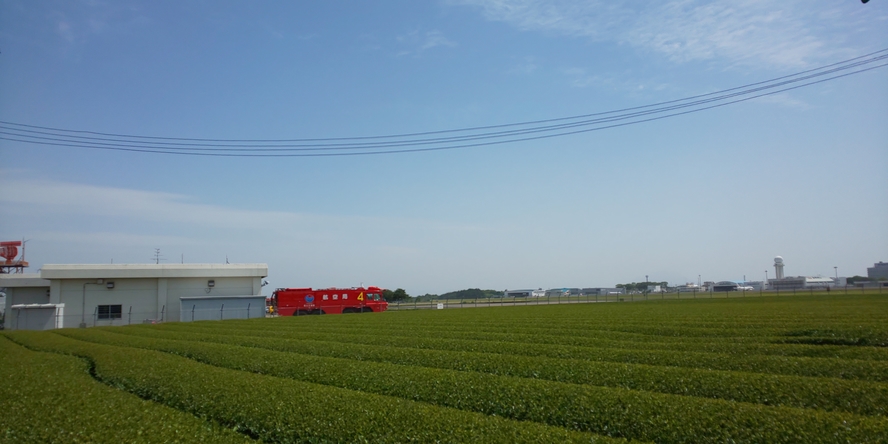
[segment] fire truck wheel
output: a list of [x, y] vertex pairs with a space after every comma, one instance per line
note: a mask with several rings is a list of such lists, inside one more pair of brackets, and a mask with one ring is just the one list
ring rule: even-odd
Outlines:
[[373, 309], [369, 307], [362, 307], [361, 312], [373, 312]]
[[300, 309], [297, 309], [294, 313], [293, 315], [296, 316], [302, 316], [310, 314], [310, 312], [307, 312]]

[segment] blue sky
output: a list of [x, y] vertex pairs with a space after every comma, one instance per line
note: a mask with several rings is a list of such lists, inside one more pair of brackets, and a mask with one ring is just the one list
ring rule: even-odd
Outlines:
[[[884, 68], [699, 113], [587, 133], [483, 147], [416, 153], [336, 157], [230, 158], [150, 154], [54, 146], [0, 140], [0, 238], [25, 239], [32, 271], [49, 263], [147, 263], [159, 247], [167, 262], [267, 262], [271, 287], [377, 285], [423, 295], [473, 287], [500, 289], [599, 286], [649, 279], [677, 284], [698, 280], [761, 280], [776, 254], [785, 257], [787, 275], [866, 274], [866, 267], [888, 256], [888, 69]], [[129, 135], [221, 139], [276, 139], [362, 137], [513, 123], [615, 110], [703, 94], [782, 76], [888, 48], [888, 1], [764, 0], [628, 2], [503, 0], [346, 2], [88, 1], [1, 1], [0, 6], [0, 122]]]

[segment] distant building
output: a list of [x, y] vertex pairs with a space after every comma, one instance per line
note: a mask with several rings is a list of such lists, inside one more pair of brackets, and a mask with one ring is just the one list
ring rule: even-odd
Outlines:
[[880, 261], [880, 262], [874, 264], [874, 266], [867, 268], [867, 275], [869, 279], [874, 280], [884, 279], [888, 279], [888, 263]]
[[717, 292], [737, 291], [739, 286], [736, 282], [728, 281], [722, 281], [715, 283], [712, 287], [712, 291]]
[[679, 285], [675, 287], [675, 290], [680, 293], [691, 292], [702, 292], [703, 288], [702, 287], [692, 283], [688, 283], [684, 285]]
[[543, 290], [507, 290], [505, 294], [506, 298], [528, 298], [533, 297], [537, 298], [546, 294]]
[[751, 287], [755, 291], [760, 291], [765, 289], [766, 282], [762, 281], [746, 281], [745, 283], [744, 281], [744, 286]]
[[782, 279], [769, 279], [769, 288], [776, 291], [814, 289], [824, 289], [834, 287], [838, 284], [834, 278], [826, 277], [811, 277], [797, 276], [795, 277], [786, 277]]
[[549, 297], [572, 296], [592, 296], [614, 294], [625, 294], [624, 289], [620, 288], [592, 287], [585, 288], [558, 288], [546, 290], [542, 296]]
[[805, 287], [811, 289], [823, 289], [832, 287], [836, 286], [836, 282], [834, 278], [824, 277], [806, 277]]
[[583, 288], [581, 294], [582, 295], [590, 296], [601, 295], [606, 295], [623, 294], [625, 293], [624, 289], [611, 287], [607, 288], [597, 287], [599, 288]]
[[805, 288], [806, 278], [804, 277], [786, 277], [781, 279], [769, 279], [769, 289], [777, 291], [794, 290], [800, 290]]

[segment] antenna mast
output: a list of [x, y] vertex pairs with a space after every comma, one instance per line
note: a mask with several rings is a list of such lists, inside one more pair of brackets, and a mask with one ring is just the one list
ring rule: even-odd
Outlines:
[[162, 256], [159, 248], [154, 248], [155, 251], [153, 259], [154, 259], [156, 264], [160, 264], [158, 263], [162, 260], [167, 260], [162, 257]]

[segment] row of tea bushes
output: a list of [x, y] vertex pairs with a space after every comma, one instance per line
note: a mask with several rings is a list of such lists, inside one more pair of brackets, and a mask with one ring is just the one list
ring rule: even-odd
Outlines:
[[[139, 345], [179, 354], [216, 366], [386, 395], [497, 416], [637, 440], [660, 442], [818, 442], [824, 439], [857, 442], [888, 439], [888, 418], [778, 407], [613, 388], [595, 387], [486, 374], [277, 352], [268, 350], [202, 342], [144, 339]], [[136, 338], [91, 330], [76, 333], [82, 338], [105, 339], [136, 342]], [[78, 346], [83, 348], [108, 346], [88, 344]]]
[[[794, 357], [815, 357], [888, 361], [888, 347], [846, 347], [841, 344], [832, 345], [821, 339], [818, 344], [809, 344], [819, 338], [798, 338], [783, 336], [769, 336], [755, 339], [736, 337], [727, 342], [722, 338], [701, 338], [669, 337], [629, 334], [622, 332], [607, 332], [603, 335], [585, 336], [560, 336], [547, 331], [532, 333], [510, 333], [446, 329], [438, 331], [427, 325], [423, 330], [435, 332], [433, 336], [440, 339], [481, 340], [493, 342], [517, 342], [523, 344], [565, 345], [580, 347], [685, 351], [729, 354], [745, 356], [758, 354]], [[379, 331], [373, 326], [325, 326], [301, 330], [293, 329], [281, 324], [275, 325], [251, 323], [245, 323], [225, 329], [252, 330], [265, 335], [272, 333], [289, 337], [299, 337], [305, 334], [324, 335], [348, 334], [353, 335], [376, 335]], [[219, 327], [202, 324], [198, 326], [166, 325], [172, 329], [183, 328], [190, 331], [196, 328], [214, 331]], [[414, 337], [416, 330], [401, 332], [388, 332], [389, 337]]]
[[[216, 335], [180, 333], [153, 335], [151, 336], [193, 341], [197, 340], [312, 355], [465, 371], [470, 371], [579, 384], [624, 388], [690, 396], [803, 408], [815, 408], [868, 415], [885, 415], [888, 407], [888, 384], [865, 381], [706, 370], [704, 369], [655, 366], [497, 354], [388, 347], [359, 344], [281, 338], [273, 340], [255, 336], [238, 336], [239, 330], [230, 330], [229, 335]], [[131, 336], [111, 333], [130, 333], [147, 331], [120, 328], [106, 331], [64, 331], [60, 333], [98, 342], [153, 348], [156, 339], [137, 340]]]
[[112, 442], [221, 443], [252, 442], [249, 438], [210, 421], [203, 421], [190, 414], [140, 399], [136, 396], [111, 388], [92, 379], [89, 374], [87, 362], [77, 357], [31, 351], [0, 336], [0, 442], [17, 443]]
[[[49, 332], [17, 332], [6, 333], [14, 340], [31, 348], [86, 357], [93, 362], [96, 377], [105, 383], [136, 394], [142, 397], [220, 424], [260, 440], [275, 442], [552, 442], [612, 442], [610, 438], [524, 421], [516, 421], [391, 397], [211, 366], [181, 357], [156, 351], [83, 342]], [[379, 379], [379, 375], [367, 372], [365, 377]]]
[[[291, 337], [298, 339], [439, 350], [468, 351], [554, 358], [626, 363], [760, 373], [865, 380], [881, 382], [888, 382], [888, 361], [795, 357], [768, 355], [739, 356], [719, 353], [689, 352], [678, 353], [667, 350], [638, 350], [511, 342], [499, 342], [471, 339], [441, 339], [424, 335], [412, 337], [394, 337], [364, 334], [338, 334], [305, 332]], [[228, 330], [234, 333], [265, 337], [269, 340], [278, 337], [258, 330]], [[204, 332], [204, 328], [187, 326], [183, 328], [196, 332]]]

